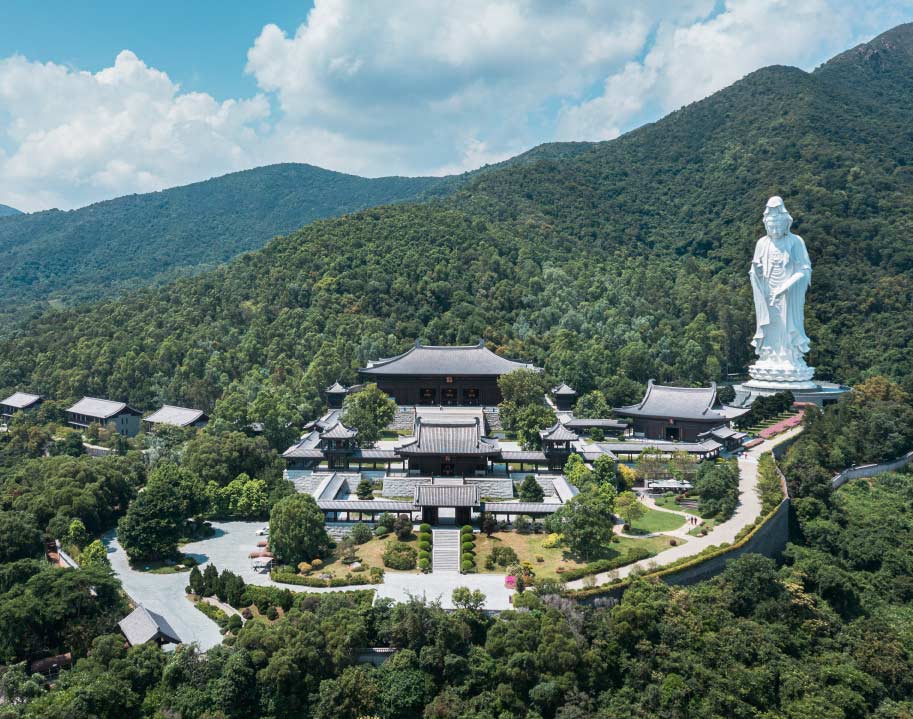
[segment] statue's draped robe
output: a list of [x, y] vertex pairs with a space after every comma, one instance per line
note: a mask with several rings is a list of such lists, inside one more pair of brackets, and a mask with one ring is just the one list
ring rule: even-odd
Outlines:
[[801, 272], [805, 275], [790, 287], [782, 297], [785, 301], [783, 336], [771, 336], [772, 323], [778, 323], [778, 318], [771, 318], [771, 307], [769, 303], [772, 276], [775, 266], [776, 246], [768, 236], [763, 237], [757, 242], [750, 272], [756, 315], [756, 331], [752, 343], [761, 358], [765, 358], [764, 349], [769, 349], [771, 353], [778, 355], [787, 350], [790, 357], [799, 359], [809, 348], [809, 339], [804, 330], [804, 300], [811, 276], [811, 262], [802, 238], [789, 232], [781, 241], [780, 252], [786, 254], [783, 282], [787, 280], [797, 272]]

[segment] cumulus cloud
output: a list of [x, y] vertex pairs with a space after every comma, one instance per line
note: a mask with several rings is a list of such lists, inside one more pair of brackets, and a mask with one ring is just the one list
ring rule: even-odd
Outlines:
[[254, 161], [250, 150], [256, 145], [257, 125], [269, 116], [269, 103], [262, 94], [250, 99], [219, 102], [205, 93], [185, 93], [164, 73], [148, 67], [127, 49], [119, 53], [113, 65], [94, 74], [51, 63], [33, 62], [17, 55], [0, 61], [0, 104], [10, 117], [3, 128], [9, 150], [0, 157], [0, 194], [6, 203], [29, 211], [53, 206], [72, 207], [105, 197], [155, 190], [248, 166]]
[[719, 89], [763, 65], [778, 63], [810, 68], [835, 53], [913, 15], [911, 0], [885, 0], [875, 12], [862, 0], [647, 0], [624, 2], [524, 0], [400, 1], [393, 3], [318, 0], [300, 28], [263, 27], [248, 50], [247, 69], [260, 87], [254, 98], [219, 101], [207, 94], [184, 92], [174, 80], [125, 49], [109, 68], [93, 73], [15, 56], [0, 61], [0, 202], [30, 210], [51, 206], [72, 207], [105, 197], [157, 189], [270, 162], [300, 161], [370, 176], [459, 172], [500, 160], [547, 140], [604, 140]]

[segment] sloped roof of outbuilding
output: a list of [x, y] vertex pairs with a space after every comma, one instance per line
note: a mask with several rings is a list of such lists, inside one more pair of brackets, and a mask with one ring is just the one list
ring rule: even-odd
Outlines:
[[152, 640], [163, 639], [168, 642], [180, 644], [181, 640], [165, 618], [139, 604], [131, 613], [121, 620], [118, 624], [125, 637], [132, 646], [145, 643]]
[[722, 405], [717, 403], [717, 387], [715, 382], [708, 387], [693, 388], [657, 385], [652, 378], [648, 383], [644, 397], [639, 404], [616, 408], [615, 412], [624, 416], [639, 416], [704, 421], [727, 421], [743, 415], [750, 410]]

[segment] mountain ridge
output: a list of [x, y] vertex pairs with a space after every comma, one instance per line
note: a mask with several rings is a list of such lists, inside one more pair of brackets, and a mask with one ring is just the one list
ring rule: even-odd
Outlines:
[[0, 217], [4, 217], [15, 216], [23, 214], [21, 211], [8, 205], [0, 204]]
[[[854, 383], [875, 372], [898, 378], [913, 390], [913, 328], [908, 318], [913, 299], [913, 251], [908, 242], [913, 214], [913, 141], [903, 112], [882, 111], [873, 100], [863, 52], [855, 64], [845, 61], [811, 73], [779, 65], [758, 70], [716, 94], [611, 141], [568, 149], [569, 157], [544, 149], [534, 158], [479, 172], [446, 197], [370, 208], [339, 218], [318, 221], [204, 275], [90, 307], [51, 313], [18, 329], [15, 338], [0, 345], [0, 387], [28, 386], [54, 396], [98, 393], [150, 407], [162, 401], [214, 409], [215, 418], [269, 390], [304, 417], [320, 407], [320, 390], [335, 380], [355, 381], [355, 369], [369, 359], [396, 354], [417, 338], [439, 344], [475, 342], [481, 335], [504, 354], [534, 361], [581, 392], [600, 388], [616, 403], [636, 396], [650, 376], [663, 382], [698, 384], [745, 371], [755, 319], [746, 274], [754, 243], [763, 232], [761, 213], [769, 195], [782, 195], [812, 256], [814, 272], [807, 305], [807, 330], [813, 342], [809, 360], [821, 378]], [[904, 57], [893, 55], [880, 65], [900, 68], [881, 78], [883, 93], [896, 95], [901, 106], [913, 97], [902, 72]]]

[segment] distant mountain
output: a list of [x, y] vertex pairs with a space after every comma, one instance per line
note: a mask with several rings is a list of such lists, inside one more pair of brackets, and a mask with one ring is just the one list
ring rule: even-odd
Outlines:
[[747, 368], [755, 320], [747, 274], [766, 199], [782, 194], [811, 255], [814, 270], [806, 308], [806, 326], [813, 345], [808, 359], [820, 378], [855, 383], [872, 374], [888, 374], [913, 392], [913, 224], [913, 26], [907, 24], [837, 57], [811, 73], [785, 66], [764, 67], [714, 95], [611, 141], [576, 145], [547, 145], [507, 162], [424, 188], [422, 198], [453, 182], [448, 196], [374, 208], [308, 225], [210, 272], [87, 307], [51, 312], [16, 329], [16, 337], [0, 343], [0, 389], [29, 387], [51, 396], [106, 395], [146, 408], [165, 402], [210, 409], [239, 423], [263, 419], [232, 415], [263, 390], [261, 408], [294, 408], [294, 417], [308, 417], [321, 405], [320, 390], [338, 378], [351, 383], [365, 361], [402, 352], [415, 338], [434, 343], [473, 343], [482, 337], [503, 354], [533, 361], [580, 392], [601, 388], [613, 403], [636, 399], [650, 376], [667, 383], [706, 383]]
[[13, 216], [23, 214], [21, 211], [14, 208], [6, 205], [0, 204], [0, 217]]
[[[236, 173], [185, 186], [147, 194], [126, 196], [66, 212], [54, 210], [6, 218], [0, 223], [0, 286], [17, 298], [16, 308], [5, 302], [0, 313], [0, 324], [26, 311], [93, 300], [144, 285], [198, 272], [267, 243], [272, 237], [290, 232], [316, 219], [341, 215], [368, 207], [414, 199], [445, 182], [445, 178], [391, 177], [368, 179], [303, 164], [279, 164]], [[462, 182], [457, 178], [447, 178], [448, 185], [436, 194], [445, 194]]]

